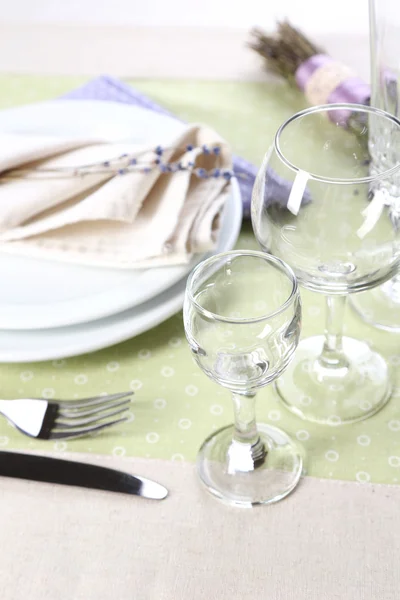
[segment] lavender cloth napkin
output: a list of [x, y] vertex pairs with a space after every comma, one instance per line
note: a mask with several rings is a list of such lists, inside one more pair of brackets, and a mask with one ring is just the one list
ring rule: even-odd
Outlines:
[[[68, 93], [63, 96], [64, 99], [80, 99], [111, 101], [119, 102], [127, 104], [133, 104], [173, 118], [177, 117], [134, 88], [110, 76], [102, 76], [91, 81], [79, 88]], [[244, 218], [250, 218], [250, 211], [251, 195], [254, 182], [257, 172], [257, 167], [240, 157], [235, 156], [233, 160], [235, 173], [238, 175], [238, 182], [240, 186], [243, 202], [243, 214]], [[241, 174], [245, 174], [246, 178], [240, 177]]]

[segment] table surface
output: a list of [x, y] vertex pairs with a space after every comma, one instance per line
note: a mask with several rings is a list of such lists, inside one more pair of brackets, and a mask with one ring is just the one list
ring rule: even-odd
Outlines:
[[[84, 439], [58, 443], [31, 441], [17, 432], [2, 419], [0, 423], [0, 448], [36, 449], [157, 458], [194, 461], [200, 443], [211, 431], [231, 422], [232, 416], [229, 393], [207, 379], [193, 363], [184, 336], [182, 317], [181, 312], [158, 327], [129, 341], [98, 352], [61, 361], [18, 365], [0, 365], [1, 398], [30, 397], [78, 398], [106, 392], [135, 389], [135, 396], [128, 422], [107, 433]], [[302, 442], [307, 453], [307, 474], [319, 477], [354, 481], [396, 484], [400, 482], [400, 382], [395, 372], [395, 386], [392, 399], [380, 413], [361, 423], [336, 428], [311, 425], [288, 413], [280, 403], [272, 389], [264, 389], [258, 394], [257, 412], [259, 420], [278, 425]], [[207, 122], [218, 130], [232, 145], [235, 152], [258, 164], [277, 127], [284, 119], [304, 105], [303, 97], [285, 84], [152, 81], [131, 81], [133, 85], [186, 120]], [[87, 81], [81, 77], [47, 77], [0, 75], [0, 108], [49, 99], [60, 95]], [[400, 338], [396, 335], [378, 331], [362, 323], [349, 309], [346, 318], [345, 331], [368, 341], [386, 356], [394, 368], [400, 364]], [[302, 291], [304, 315], [302, 337], [324, 330], [324, 301], [322, 296]], [[249, 224], [244, 224], [237, 247], [256, 248], [256, 243]]]

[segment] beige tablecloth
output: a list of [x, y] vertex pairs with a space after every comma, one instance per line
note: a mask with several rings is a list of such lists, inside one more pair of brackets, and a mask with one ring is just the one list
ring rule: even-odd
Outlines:
[[[0, 574], [2, 600], [256, 600], [398, 600], [400, 587], [398, 538], [400, 534], [400, 522], [397, 515], [400, 501], [400, 487], [373, 485], [323, 480], [307, 477], [290, 497], [275, 505], [250, 510], [229, 508], [212, 498], [201, 488], [192, 464], [142, 459], [113, 458], [91, 456], [90, 460], [153, 478], [166, 485], [170, 491], [169, 498], [160, 502], [124, 495], [0, 478], [0, 529], [1, 533]], [[67, 458], [90, 459], [74, 453]]]

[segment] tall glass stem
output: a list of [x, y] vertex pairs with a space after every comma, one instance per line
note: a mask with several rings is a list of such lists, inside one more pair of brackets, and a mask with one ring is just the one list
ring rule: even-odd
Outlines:
[[338, 369], [345, 368], [349, 365], [343, 352], [342, 341], [344, 318], [344, 313], [346, 305], [347, 296], [342, 296], [334, 295], [326, 297], [326, 314], [325, 337], [322, 353], [319, 358], [319, 362], [324, 368], [331, 369]]
[[246, 472], [251, 471], [263, 463], [266, 456], [266, 448], [261, 440], [257, 430], [255, 411], [255, 394], [246, 395], [233, 392], [232, 396], [234, 412], [234, 432], [232, 442], [228, 452], [228, 471], [232, 473], [235, 472]]

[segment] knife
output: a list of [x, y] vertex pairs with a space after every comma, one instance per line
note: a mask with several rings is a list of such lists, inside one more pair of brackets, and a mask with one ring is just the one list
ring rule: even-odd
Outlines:
[[110, 491], [142, 496], [146, 498], [158, 500], [164, 499], [168, 494], [168, 490], [163, 486], [151, 480], [116, 470], [96, 465], [49, 457], [4, 451], [0, 451], [0, 476], [31, 480], [50, 483]]

